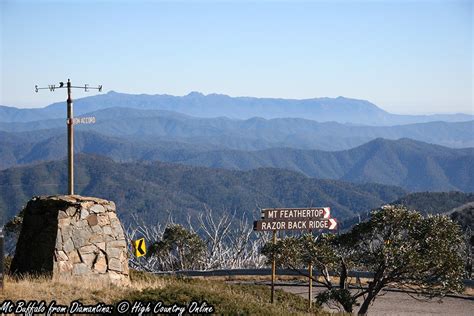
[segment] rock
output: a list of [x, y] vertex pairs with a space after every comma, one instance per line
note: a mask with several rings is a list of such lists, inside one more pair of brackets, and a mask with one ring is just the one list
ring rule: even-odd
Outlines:
[[126, 246], [126, 245], [125, 241], [119, 240], [113, 240], [115, 241], [110, 241], [106, 243], [107, 247], [107, 249], [112, 248], [125, 248]]
[[108, 215], [104, 213], [97, 215], [98, 223], [99, 226], [103, 226], [111, 224], [110, 223], [110, 221]]
[[111, 227], [109, 226], [105, 226], [101, 229], [103, 229], [103, 233], [106, 235], [113, 235], [113, 232]]
[[73, 243], [76, 249], [77, 249], [86, 245], [92, 233], [85, 229], [73, 229], [72, 238]]
[[91, 212], [94, 213], [103, 213], [105, 212], [105, 208], [103, 206], [99, 204], [94, 204], [96, 205], [93, 205], [90, 209]]
[[122, 262], [122, 273], [126, 275], [129, 275], [129, 269], [128, 262], [126, 261], [124, 262]]
[[[107, 271], [107, 267], [108, 267], [106, 258], [104, 254], [103, 253], [99, 253], [96, 258], [95, 261], [93, 268], [93, 269], [99, 273], [104, 273]], [[128, 269], [128, 264], [127, 267]]]
[[104, 238], [106, 242], [108, 242], [116, 240], [114, 236], [112, 235], [105, 235]]
[[103, 231], [101, 226], [97, 225], [91, 227], [93, 233], [99, 235], [103, 235]]
[[72, 235], [72, 226], [68, 225], [66, 226], [60, 226], [60, 230], [62, 239], [64, 241], [70, 239]]
[[81, 260], [81, 261], [87, 265], [87, 267], [91, 268], [95, 260], [96, 256], [96, 254], [94, 253], [89, 253], [87, 254], [80, 254]]
[[73, 269], [73, 265], [70, 262], [66, 261], [60, 261], [56, 264], [58, 265], [58, 269], [59, 273], [66, 273], [70, 274]]
[[94, 226], [98, 224], [98, 222], [97, 215], [95, 214], [91, 215], [90, 214], [87, 218], [87, 221], [89, 225], [90, 226]]
[[57, 261], [68, 261], [69, 259], [65, 252], [61, 250], [59, 250], [55, 253]]
[[122, 266], [119, 259], [115, 258], [110, 258], [108, 261], [108, 266], [109, 270], [118, 271], [116, 272], [121, 272], [122, 270]]
[[64, 211], [59, 211], [58, 214], [58, 219], [62, 219], [69, 218], [69, 215]]
[[65, 212], [66, 212], [66, 214], [70, 217], [72, 217], [76, 215], [77, 209], [78, 208], [72, 207], [68, 207]]
[[94, 244], [96, 244], [105, 241], [104, 237], [102, 233], [96, 233], [94, 232], [89, 239], [89, 243]]
[[[77, 201], [76, 196], [72, 195], [73, 196], [69, 195], [60, 195], [62, 196], [58, 196], [58, 200], [61, 200], [66, 201], [72, 203], [76, 203]], [[49, 196], [48, 198], [50, 198]]]
[[75, 275], [83, 275], [88, 274], [88, 273], [90, 270], [88, 266], [84, 263], [78, 263], [73, 265], [73, 269], [72, 274]]
[[74, 250], [69, 253], [68, 252], [69, 261], [74, 264], [75, 263], [80, 263], [81, 261], [81, 259], [79, 255], [77, 250]]
[[112, 221], [118, 219], [115, 213], [116, 212], [108, 212], [107, 214], [111, 222]]
[[63, 249], [63, 242], [62, 237], [60, 232], [59, 232], [56, 237], [56, 241], [55, 246], [56, 249]]
[[110, 261], [111, 258], [114, 258], [119, 259], [121, 254], [123, 251], [121, 249], [117, 248], [109, 248], [109, 246], [106, 250], [107, 257]]
[[75, 249], [74, 246], [72, 239], [73, 238], [69, 238], [64, 244], [63, 246], [63, 250], [67, 253], [68, 253]]
[[70, 225], [71, 221], [72, 220], [68, 217], [66, 218], [64, 218], [58, 219], [58, 223], [60, 227], [62, 227]]
[[84, 219], [88, 217], [89, 216], [89, 212], [86, 210], [88, 209], [82, 208], [80, 212], [80, 219]]
[[89, 246], [84, 246], [79, 249], [79, 253], [82, 254], [80, 255], [85, 254], [97, 252], [97, 247], [94, 245], [87, 245]]
[[106, 247], [106, 243], [104, 242], [98, 242], [100, 243], [96, 243], [96, 245], [98, 248], [99, 249], [103, 251], [105, 251]]
[[82, 202], [79, 204], [82, 209], [89, 210], [91, 206], [92, 207], [95, 203], [92, 201], [88, 201], [82, 200], [86, 202]]
[[109, 201], [111, 202], [105, 205], [106, 210], [110, 212], [114, 212], [114, 214], [116, 210], [116, 206], [114, 202], [113, 201]]

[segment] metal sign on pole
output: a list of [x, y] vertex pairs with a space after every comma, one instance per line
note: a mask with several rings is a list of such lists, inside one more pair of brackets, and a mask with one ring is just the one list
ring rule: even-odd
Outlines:
[[262, 219], [292, 219], [299, 218], [297, 219], [308, 218], [314, 219], [317, 218], [326, 218], [326, 219], [330, 218], [330, 207], [318, 207], [316, 208], [267, 208], [261, 210]]
[[[275, 286], [276, 272], [276, 260], [275, 255], [273, 255], [272, 262], [272, 268], [271, 287], [271, 302], [273, 305], [274, 301]], [[273, 234], [273, 236], [272, 241], [274, 247], [276, 244], [276, 232], [274, 229]]]
[[309, 310], [311, 310], [312, 306], [312, 302], [313, 298], [312, 291], [313, 271], [313, 267], [312, 263], [309, 263], [308, 269], [309, 275], [309, 282], [308, 287], [309, 285], [308, 294], [308, 298]]
[[0, 286], [2, 293], [4, 290], [4, 236], [3, 229], [0, 229], [0, 275]]
[[134, 254], [137, 258], [145, 255], [147, 250], [146, 247], [145, 240], [144, 238], [140, 238], [140, 239], [132, 241], [133, 252]]
[[[95, 89], [101, 92], [102, 90], [102, 85], [98, 85], [97, 87], [90, 87], [87, 83], [83, 86], [72, 86], [69, 78], [65, 87], [64, 82], [60, 82], [58, 87], [55, 85], [48, 85], [48, 87], [43, 87], [41, 88], [36, 85], [35, 88], [35, 93], [43, 89], [47, 89], [53, 92], [57, 89], [67, 88], [67, 120], [68, 142], [68, 194], [73, 196], [74, 192], [74, 130], [73, 126], [76, 124], [86, 123], [94, 123], [96, 118], [81, 118], [78, 120], [74, 120], [73, 109], [73, 103], [71, 89], [74, 88], [84, 89], [86, 92], [90, 89]], [[83, 123], [81, 119], [85, 119]]]
[[266, 219], [254, 221], [254, 230], [261, 231], [284, 230], [305, 230], [324, 229], [335, 230], [337, 227], [337, 223], [336, 219], [332, 218], [321, 218], [323, 219], [315, 218], [303, 218], [299, 219], [295, 218], [293, 219], [280, 219], [272, 220]]
[[[313, 266], [311, 260], [308, 265], [308, 310], [310, 313], [312, 306], [312, 302], [313, 298], [312, 291]], [[310, 229], [309, 231], [310, 235], [312, 232]]]

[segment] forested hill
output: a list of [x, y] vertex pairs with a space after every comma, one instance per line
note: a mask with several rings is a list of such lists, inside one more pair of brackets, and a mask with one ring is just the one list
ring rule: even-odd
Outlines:
[[447, 213], [456, 208], [471, 202], [474, 202], [474, 193], [450, 192], [419, 192], [415, 193], [412, 193], [405, 196], [392, 202], [392, 204], [402, 204], [413, 210], [417, 210], [425, 214], [432, 214]]
[[[444, 214], [450, 216], [464, 228], [472, 226], [474, 199], [474, 193], [466, 193], [454, 191], [449, 192], [419, 192], [407, 194], [407, 195], [390, 202], [389, 204], [398, 205], [405, 205], [408, 209], [418, 211], [425, 215], [430, 214]], [[346, 219], [339, 225], [344, 229], [348, 229], [360, 221], [365, 221], [370, 216], [370, 212], [365, 212], [357, 216]]]
[[[119, 216], [127, 223], [132, 213], [149, 222], [164, 221], [168, 211], [179, 221], [185, 220], [187, 215], [194, 216], [204, 211], [206, 207], [211, 208], [216, 214], [235, 211], [239, 215], [245, 212], [249, 219], [256, 219], [260, 216], [259, 208], [268, 207], [288, 207], [331, 206], [333, 216], [340, 218], [349, 217], [401, 197], [407, 192], [398, 187], [374, 184], [353, 184], [341, 181], [312, 179], [296, 172], [267, 168], [248, 171], [235, 171], [219, 169], [213, 169], [158, 162], [148, 163], [117, 163], [110, 159], [97, 156], [78, 155], [76, 160], [76, 193], [104, 198], [116, 201]], [[0, 208], [4, 219], [9, 218], [18, 212], [33, 195], [66, 193], [66, 162], [62, 160], [43, 163], [31, 166], [12, 168], [0, 172]]]
[[[334, 179], [360, 183], [369, 182], [400, 186], [411, 191], [448, 191], [457, 190], [467, 192], [474, 192], [474, 179], [469, 175], [474, 173], [474, 148], [454, 149], [407, 139], [393, 140], [377, 139], [352, 149], [335, 152], [286, 148], [274, 148], [256, 151], [229, 150], [210, 145], [162, 141], [147, 142], [134, 141], [88, 132], [77, 132], [75, 144], [76, 151], [107, 156], [117, 161], [152, 161], [156, 160], [181, 163], [190, 165], [241, 170], [249, 170], [264, 167], [281, 168], [300, 172], [310, 177], [326, 179]], [[66, 135], [48, 137], [43, 141], [35, 140], [38, 135], [19, 133], [0, 133], [0, 170], [19, 164], [26, 164], [43, 160], [61, 159], [66, 156]]]

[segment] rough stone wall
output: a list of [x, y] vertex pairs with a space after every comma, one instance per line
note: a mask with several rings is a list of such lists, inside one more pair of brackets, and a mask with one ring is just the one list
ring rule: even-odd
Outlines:
[[127, 245], [122, 227], [116, 215], [114, 202], [91, 197], [84, 197], [76, 195], [64, 196], [51, 196], [35, 197], [29, 201], [24, 211], [24, 219], [11, 268], [12, 272], [18, 274], [30, 273], [35, 274], [51, 274], [54, 279], [68, 279], [76, 277], [88, 277], [101, 278], [116, 283], [127, 283], [129, 279], [129, 273], [127, 255]]

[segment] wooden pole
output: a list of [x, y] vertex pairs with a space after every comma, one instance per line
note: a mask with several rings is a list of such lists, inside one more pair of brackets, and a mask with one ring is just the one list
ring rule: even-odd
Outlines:
[[5, 260], [4, 253], [4, 238], [3, 229], [0, 229], [0, 274], [1, 272], [0, 281], [0, 287], [3, 294], [4, 291], [4, 258]]
[[[313, 300], [312, 288], [313, 266], [311, 261], [308, 265], [308, 273], [309, 277], [308, 288], [308, 310], [309, 312], [312, 308], [312, 298]], [[310, 235], [312, 232], [310, 229], [309, 231]]]
[[67, 119], [68, 141], [68, 194], [73, 196], [74, 192], [74, 141], [73, 118], [73, 103], [71, 95], [71, 84], [70, 79], [68, 79], [67, 86], [67, 91], [68, 95], [67, 102]]
[[312, 287], [313, 267], [312, 263], [310, 263], [308, 268], [309, 272], [309, 284], [308, 301], [308, 307], [309, 311], [311, 310], [312, 306], [312, 301], [313, 297], [312, 292]]
[[[272, 264], [272, 268], [271, 285], [271, 302], [273, 305], [274, 301], [274, 295], [275, 289], [274, 287], [276, 275], [276, 263], [275, 254], [273, 254]], [[276, 230], [273, 230], [273, 244], [275, 247], [276, 243]]]

